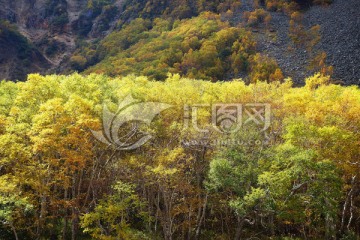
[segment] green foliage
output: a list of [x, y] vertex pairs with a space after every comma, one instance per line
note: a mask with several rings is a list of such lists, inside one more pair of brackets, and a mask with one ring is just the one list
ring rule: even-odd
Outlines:
[[73, 69], [77, 70], [78, 71], [83, 71], [85, 69], [87, 61], [87, 59], [80, 55], [73, 55], [70, 59], [70, 63]]
[[277, 225], [285, 224], [289, 227], [293, 227], [302, 226], [297, 230], [307, 232], [311, 235], [313, 229], [317, 229], [317, 232], [323, 232], [322, 234], [332, 239], [336, 234], [335, 230], [337, 214], [337, 205], [341, 191], [341, 179], [333, 162], [326, 160], [320, 161], [315, 159], [318, 157], [310, 150], [301, 150], [289, 144], [279, 145], [275, 151], [275, 156], [270, 159], [270, 167], [259, 176], [259, 183], [263, 191], [267, 192], [267, 199], [270, 203], [279, 221]]
[[[269, 228], [284, 226], [300, 232], [305, 231], [311, 235], [314, 229], [329, 237], [335, 236], [335, 230], [339, 197], [341, 193], [341, 179], [334, 163], [327, 160], [320, 161], [316, 160], [317, 156], [312, 151], [299, 149], [289, 144], [282, 144], [274, 149], [270, 148], [265, 151], [260, 147], [245, 146], [225, 148], [221, 154], [213, 159], [210, 164], [208, 190], [217, 192], [237, 215], [239, 224], [248, 219], [255, 219], [257, 214], [266, 220]], [[244, 139], [244, 135], [252, 135], [243, 131], [240, 139]]]
[[[129, 226], [128, 221], [132, 218], [137, 217], [132, 214], [137, 212], [141, 205], [140, 199], [136, 194], [133, 185], [127, 184], [122, 182], [118, 182], [113, 186], [114, 193], [104, 200], [99, 202], [99, 203], [91, 213], [84, 214], [81, 219], [84, 232], [89, 232], [94, 239], [112, 240], [110, 239], [137, 239], [141, 233], [134, 230]], [[142, 239], [151, 239], [144, 236]]]
[[157, 80], [164, 80], [168, 72], [177, 73], [190, 78], [197, 78], [209, 80], [222, 80], [248, 70], [250, 56], [255, 53], [255, 42], [250, 33], [244, 29], [232, 27], [227, 23], [221, 21], [220, 16], [207, 12], [194, 19], [179, 21], [172, 23], [166, 20], [155, 19], [152, 24], [149, 21], [141, 19], [136, 19], [119, 31], [111, 34], [103, 40], [97, 50], [97, 55], [102, 61], [96, 65], [86, 70], [86, 73], [94, 72], [99, 73], [105, 73], [112, 76], [119, 75], [124, 75], [135, 73], [148, 76]]
[[16, 221], [21, 221], [21, 217], [25, 217], [26, 212], [30, 212], [32, 208], [32, 205], [28, 203], [27, 198], [20, 196], [21, 193], [17, 187], [18, 186], [6, 176], [1, 176], [0, 181], [0, 222], [9, 227], [14, 228]]
[[0, 115], [8, 115], [10, 108], [13, 103], [15, 96], [17, 95], [18, 87], [15, 83], [7, 81], [1, 81], [0, 84]]
[[239, 224], [254, 214], [254, 211], [262, 211], [257, 207], [265, 196], [265, 191], [257, 188], [258, 186], [258, 176], [262, 170], [260, 164], [264, 152], [263, 146], [254, 144], [254, 146], [248, 143], [253, 142], [260, 141], [261, 137], [258, 130], [250, 128], [246, 131], [241, 131], [234, 136], [237, 142], [241, 142], [244, 144], [224, 147], [214, 159], [210, 163], [210, 167], [208, 177], [207, 187], [209, 191], [213, 191], [219, 194], [223, 200], [227, 202], [230, 207], [235, 213], [238, 218]]

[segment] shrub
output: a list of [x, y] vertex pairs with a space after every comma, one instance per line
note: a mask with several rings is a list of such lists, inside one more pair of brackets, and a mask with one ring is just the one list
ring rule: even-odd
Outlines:
[[77, 70], [78, 71], [83, 71], [85, 68], [87, 61], [88, 60], [84, 57], [79, 55], [75, 55], [70, 58], [70, 63], [73, 69]]
[[250, 58], [250, 80], [251, 82], [264, 81], [270, 82], [275, 81], [280, 81], [284, 78], [281, 70], [278, 66], [277, 62], [273, 59], [265, 55], [263, 55], [259, 53], [258, 53], [251, 57]]
[[257, 27], [261, 24], [265, 24], [265, 26], [268, 26], [271, 20], [271, 16], [266, 10], [262, 9], [256, 9], [255, 11], [251, 12], [245, 12], [244, 14], [244, 18], [246, 22], [247, 25], [251, 27]]

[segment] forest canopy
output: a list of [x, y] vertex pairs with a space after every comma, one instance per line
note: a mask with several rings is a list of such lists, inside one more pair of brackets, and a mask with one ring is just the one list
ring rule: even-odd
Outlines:
[[[328, 77], [317, 74], [307, 79], [305, 87], [293, 88], [290, 78], [283, 82], [258, 82], [248, 85], [240, 80], [213, 83], [208, 81], [193, 80], [170, 74], [163, 82], [152, 81], [145, 77], [130, 76], [113, 78], [95, 74], [84, 76], [78, 74], [41, 76], [33, 73], [26, 82], [17, 83], [2, 81], [0, 85], [0, 159], [1, 163], [0, 196], [1, 239], [55, 239], [60, 238], [97, 239], [234, 239], [257, 237], [287, 237], [315, 239], [334, 239], [338, 236], [352, 237], [358, 232], [359, 192], [360, 120], [360, 90], [357, 86], [345, 87], [331, 84]], [[139, 131], [151, 133], [152, 137], [146, 144], [132, 151], [120, 151], [97, 140], [90, 130], [102, 130], [103, 107], [115, 113], [119, 105], [129, 94], [139, 102], [158, 102], [173, 106], [161, 112], [149, 125], [139, 125]], [[198, 111], [197, 120], [202, 128], [210, 131], [200, 133], [191, 127], [184, 128], [184, 106], [209, 105], [218, 103], [247, 104], [269, 104], [271, 108], [271, 125], [262, 133], [257, 124], [244, 125], [238, 132], [225, 135], [211, 129], [211, 115], [205, 108]], [[215, 145], [211, 142], [221, 142], [230, 138], [241, 144]], [[127, 130], [129, 126], [122, 126], [119, 133]]]

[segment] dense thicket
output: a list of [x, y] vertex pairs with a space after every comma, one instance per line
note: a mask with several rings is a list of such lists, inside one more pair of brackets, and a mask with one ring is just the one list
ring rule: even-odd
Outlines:
[[[30, 75], [24, 83], [0, 82], [0, 216], [2, 223], [0, 230], [0, 239], [219, 239], [250, 238], [355, 239], [359, 232], [359, 189], [360, 90], [356, 87], [345, 87], [329, 84], [329, 78], [319, 75], [309, 78], [303, 88], [292, 88], [292, 81], [266, 83], [262, 82], [246, 85], [242, 81], [222, 82], [195, 81], [171, 75], [163, 82], [150, 81], [145, 77], [110, 78], [100, 75], [83, 76], [76, 74], [68, 76], [50, 76]], [[154, 137], [140, 148], [130, 151], [119, 151], [96, 140], [90, 130], [102, 130], [101, 120], [104, 104], [113, 112], [117, 111], [118, 105], [130, 93], [137, 101], [166, 103], [173, 106], [164, 111], [149, 125], [136, 125], [140, 132], [149, 132]], [[259, 125], [246, 124], [235, 134], [225, 135], [213, 130], [209, 122], [212, 113], [205, 109], [198, 110], [198, 124], [203, 129], [210, 129], [206, 134], [184, 126], [184, 106], [217, 103], [267, 103], [271, 105], [271, 126], [265, 133], [259, 131]], [[225, 144], [228, 139], [236, 140], [237, 144]], [[126, 132], [128, 126], [119, 129]], [[211, 144], [224, 141], [223, 144]]]
[[113, 76], [130, 74], [135, 72], [157, 80], [164, 80], [168, 72], [177, 73], [190, 78], [213, 80], [229, 79], [240, 74], [247, 74], [251, 71], [251, 80], [274, 81], [283, 79], [281, 71], [278, 67], [276, 62], [265, 55], [256, 54], [256, 43], [250, 31], [240, 27], [231, 27], [229, 23], [221, 21], [220, 16], [206, 11], [198, 17], [187, 20], [173, 22], [168, 20], [156, 19], [152, 22], [142, 19], [136, 19], [119, 31], [114, 32], [104, 39], [96, 50], [86, 47], [71, 58], [72, 65], [80, 71], [97, 59], [101, 59], [100, 63], [87, 69], [86, 73], [94, 72], [107, 74]]

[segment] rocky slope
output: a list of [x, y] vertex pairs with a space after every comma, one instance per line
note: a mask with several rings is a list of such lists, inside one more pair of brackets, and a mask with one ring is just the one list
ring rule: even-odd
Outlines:
[[355, 84], [360, 85], [360, 4], [360, 0], [335, 0], [330, 6], [324, 7], [314, 6], [305, 13], [305, 24], [310, 25], [319, 24], [321, 27], [321, 31], [322, 39], [317, 47], [327, 53], [327, 62], [334, 67], [334, 78], [344, 81], [347, 84]]
[[[326, 64], [334, 67], [333, 78], [338, 81], [347, 85], [353, 84], [360, 85], [360, 11], [360, 1], [356, 0], [334, 0], [332, 4], [328, 6], [312, 6], [302, 10], [304, 28], [308, 29], [316, 25], [320, 25], [320, 31], [321, 37], [320, 41], [313, 50], [313, 52], [325, 52], [327, 55]], [[291, 76], [297, 85], [303, 84], [303, 79], [314, 74], [314, 70], [310, 70], [310, 63], [311, 59], [310, 54], [305, 47], [294, 47], [289, 35], [289, 17], [283, 13], [277, 12], [271, 12], [272, 19], [271, 24], [272, 32], [265, 34], [262, 33], [256, 34], [258, 38], [258, 50], [267, 54], [276, 60], [286, 76]], [[253, 10], [248, 4], [247, 8]]]
[[[101, 4], [88, 5], [88, 0], [21, 0], [17, 1], [9, 0], [0, 0], [0, 20], [5, 20], [17, 27], [18, 33], [27, 38], [35, 51], [29, 58], [29, 62], [37, 62], [36, 68], [30, 64], [24, 71], [27, 73], [32, 72], [48, 73], [55, 72], [61, 62], [69, 57], [76, 47], [76, 41], [82, 37], [85, 39], [97, 38], [106, 35], [115, 20], [116, 15], [121, 7], [123, 0], [112, 1], [111, 8], [103, 10]], [[21, 60], [13, 57], [13, 49], [16, 49], [16, 44], [9, 42], [5, 39], [0, 39], [2, 51], [0, 69], [6, 69], [0, 72], [0, 79], [25, 79], [25, 74], [18, 71], [13, 71], [14, 67], [21, 68], [23, 64]]]
[[[19, 34], [18, 42], [28, 41], [25, 60], [21, 53], [25, 51], [18, 44], [0, 33], [0, 79], [23, 80], [27, 73], [33, 72], [48, 73], [61, 73], [69, 69], [69, 60], [75, 50], [85, 42], [90, 45], [105, 36], [117, 27], [117, 23], [127, 22], [138, 16], [147, 17], [153, 17], [166, 14], [171, 17], [175, 14], [179, 17], [190, 17], [199, 11], [193, 1], [189, 1], [189, 7], [177, 8], [176, 1], [172, 2], [164, 1], [160, 8], [152, 1], [138, 0], [134, 1], [112, 0], [20, 0], [0, 0], [0, 19], [5, 20], [15, 25]], [[327, 64], [334, 66], [334, 77], [348, 84], [360, 84], [360, 11], [360, 0], [335, 0], [329, 7], [314, 6], [303, 10], [304, 16], [303, 24], [307, 29], [317, 24], [321, 25], [321, 33], [322, 37], [319, 44], [315, 46], [315, 51], [323, 51], [327, 53]], [[254, 31], [258, 41], [258, 51], [263, 52], [276, 59], [284, 74], [293, 78], [298, 85], [302, 84], [305, 77], [311, 75], [314, 71], [309, 69], [309, 54], [304, 47], [291, 47], [291, 41], [289, 37], [289, 17], [280, 12], [271, 12], [272, 19], [270, 25], [271, 31]], [[237, 22], [241, 21], [244, 12], [254, 10], [253, 0], [242, 0], [240, 9], [235, 13], [233, 21]]]
[[26, 78], [28, 72], [40, 72], [44, 69], [51, 67], [51, 64], [45, 58], [33, 45], [29, 40], [22, 35], [12, 26], [0, 21], [0, 76], [5, 77], [9, 79], [22, 79]]

